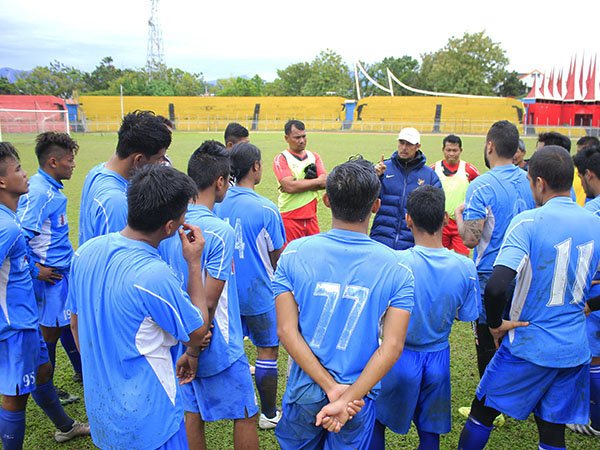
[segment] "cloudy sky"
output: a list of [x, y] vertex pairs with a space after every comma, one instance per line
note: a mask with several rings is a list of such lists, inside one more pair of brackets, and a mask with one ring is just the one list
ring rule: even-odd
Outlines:
[[[159, 21], [163, 37], [165, 60], [168, 66], [203, 74], [207, 80], [236, 75], [259, 75], [268, 80], [276, 77], [276, 69], [298, 62], [311, 60], [322, 50], [328, 48], [338, 52], [350, 66], [355, 61], [374, 62], [388, 56], [412, 56], [420, 61], [420, 55], [443, 48], [450, 37], [483, 30], [505, 50], [510, 62], [509, 68], [521, 72], [567, 66], [572, 55], [600, 54], [600, 42], [595, 25], [583, 25], [587, 17], [599, 17], [600, 1], [564, 2], [559, 11], [554, 2], [511, 0], [491, 2], [456, 0], [448, 2], [419, 0], [408, 3], [400, 0], [360, 1], [305, 0], [301, 1], [243, 0], [210, 1], [192, 0], [160, 0]], [[90, 72], [104, 56], [111, 56], [119, 68], [140, 68], [146, 64], [150, 0], [112, 0], [94, 1], [54, 0], [50, 2], [35, 0], [0, 0], [0, 68], [29, 69], [55, 60]]]

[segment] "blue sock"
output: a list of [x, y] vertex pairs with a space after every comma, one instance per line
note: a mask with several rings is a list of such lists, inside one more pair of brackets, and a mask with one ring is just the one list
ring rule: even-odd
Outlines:
[[539, 445], [538, 450], [566, 450], [566, 447], [557, 447], [546, 444], [544, 444], [540, 442]]
[[590, 368], [590, 415], [591, 423], [592, 427], [596, 430], [600, 430], [600, 365], [592, 365]]
[[469, 417], [461, 433], [458, 448], [460, 450], [482, 450], [487, 443], [493, 427], [488, 427], [480, 423], [472, 417]]
[[382, 423], [375, 419], [369, 450], [385, 450], [385, 431], [386, 427]]
[[277, 384], [278, 373], [277, 364], [277, 360], [256, 360], [255, 367], [255, 381], [261, 402], [261, 412], [268, 418], [273, 418], [277, 412], [276, 406]]
[[60, 339], [63, 347], [68, 356], [73, 367], [75, 373], [82, 374], [81, 358], [76, 346], [74, 338], [72, 333], [70, 327], [66, 326], [67, 327], [63, 327], [62, 332]]
[[46, 342], [46, 347], [47, 345], [49, 360], [54, 370], [55, 367], [56, 353], [56, 349], [57, 343]]
[[420, 442], [417, 450], [439, 450], [440, 446], [440, 435], [436, 433], [421, 431], [417, 428], [418, 433]]
[[3, 448], [6, 450], [22, 450], [25, 433], [26, 415], [25, 410], [21, 411], [8, 411], [0, 408], [0, 436]]
[[53, 384], [51, 380], [43, 384], [36, 386], [36, 390], [32, 392], [32, 396], [35, 401], [50, 419], [54, 423], [55, 427], [64, 432], [68, 431], [72, 428], [74, 421], [66, 413], [60, 402]]

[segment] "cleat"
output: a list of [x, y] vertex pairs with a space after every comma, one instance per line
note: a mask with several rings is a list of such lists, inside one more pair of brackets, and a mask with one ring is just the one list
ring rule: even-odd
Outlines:
[[467, 418], [469, 417], [471, 408], [469, 407], [459, 407], [458, 410], [459, 414], [464, 417]]
[[88, 424], [80, 423], [82, 422], [75, 421], [72, 427], [69, 431], [65, 432], [58, 430], [55, 433], [55, 440], [60, 443], [68, 441], [76, 437], [81, 436], [85, 436], [90, 435], [90, 428]]
[[250, 364], [249, 365], [249, 371], [252, 376], [256, 375], [255, 374], [255, 366]]
[[60, 402], [62, 406], [69, 404], [79, 401], [79, 397], [75, 395], [69, 393], [59, 388], [55, 388]]
[[[503, 414], [499, 414], [501, 415], [497, 416], [493, 423], [494, 428], [499, 428], [503, 426], [505, 424], [506, 420]], [[458, 410], [459, 414], [464, 417], [467, 418], [469, 417], [471, 409], [470, 407], [460, 407]]]
[[268, 418], [262, 413], [260, 414], [259, 423], [259, 428], [264, 429], [262, 430], [272, 429], [276, 427], [282, 416], [282, 415], [281, 411], [277, 410], [275, 416], [272, 418]]
[[499, 428], [503, 426], [504, 425], [506, 421], [504, 416], [503, 414], [499, 414], [501, 415], [497, 416], [493, 423], [493, 425], [495, 428]]
[[585, 435], [590, 436], [600, 436], [600, 430], [597, 430], [592, 427], [591, 424], [581, 425], [583, 424], [568, 424], [565, 426], [574, 432]]

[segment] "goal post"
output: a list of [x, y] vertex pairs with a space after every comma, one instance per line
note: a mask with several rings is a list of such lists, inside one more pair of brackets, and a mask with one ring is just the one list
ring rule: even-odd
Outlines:
[[70, 127], [69, 123], [68, 110], [36, 110], [14, 109], [0, 109], [0, 141], [2, 138], [3, 134], [22, 133], [35, 133], [37, 134], [49, 131], [55, 131], [70, 134]]

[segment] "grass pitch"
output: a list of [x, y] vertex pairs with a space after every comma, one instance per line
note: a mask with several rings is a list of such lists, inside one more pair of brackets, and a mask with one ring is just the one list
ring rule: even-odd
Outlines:
[[[452, 408], [453, 416], [453, 430], [441, 438], [441, 449], [453, 449], [457, 447], [459, 435], [465, 420], [457, 412], [458, 407], [470, 405], [478, 382], [475, 352], [470, 324], [456, 322], [451, 337]], [[360, 154], [374, 162], [380, 159], [382, 153], [387, 159], [396, 148], [396, 134], [312, 133], [308, 132], [308, 148], [319, 153], [328, 169], [345, 160], [351, 155]], [[116, 133], [76, 134], [72, 136], [81, 144], [72, 181], [65, 181], [65, 193], [69, 199], [68, 212], [72, 243], [77, 246], [79, 205], [82, 185], [86, 174], [91, 167], [108, 159], [114, 151], [116, 144]], [[95, 449], [90, 438], [82, 438], [63, 444], [56, 444], [53, 438], [54, 428], [34, 402], [29, 400], [25, 449]], [[511, 448], [515, 450], [537, 448], [538, 439], [535, 423], [531, 417], [525, 422], [508, 419], [504, 427], [493, 432], [487, 448], [501, 450]], [[251, 133], [251, 141], [262, 150], [264, 167], [262, 183], [256, 187], [258, 192], [276, 202], [277, 194], [277, 183], [271, 167], [274, 155], [286, 148], [282, 133], [263, 133]], [[168, 154], [177, 168], [185, 171], [190, 154], [206, 139], [222, 140], [222, 133], [193, 133], [175, 132], [172, 144]], [[209, 449], [233, 449], [232, 422], [207, 423], [207, 441]], [[3, 135], [4, 139], [13, 143], [20, 152], [22, 163], [29, 175], [35, 174], [37, 163], [33, 152], [35, 135]], [[58, 350], [55, 384], [83, 398], [83, 388], [71, 380], [72, 370], [63, 350]], [[484, 137], [463, 137], [463, 159], [473, 164], [482, 172], [487, 170], [483, 163]], [[422, 136], [422, 148], [430, 165], [442, 158], [441, 143], [444, 135]], [[387, 434], [388, 449], [400, 448], [413, 449], [418, 446], [418, 438], [414, 426], [406, 436]], [[582, 450], [595, 447], [594, 438], [583, 437], [566, 430], [568, 448]], [[279, 405], [285, 386], [285, 376], [287, 365], [287, 354], [282, 348], [279, 360]], [[274, 449], [278, 448], [273, 432], [259, 430], [260, 447], [264, 449]], [[65, 407], [68, 413], [78, 420], [86, 420], [84, 403], [81, 401]], [[332, 227], [329, 212], [321, 202], [318, 211], [321, 229], [325, 231]], [[256, 356], [253, 347], [246, 342], [249, 359], [253, 362]], [[530, 156], [535, 146], [535, 139], [525, 139]]]

